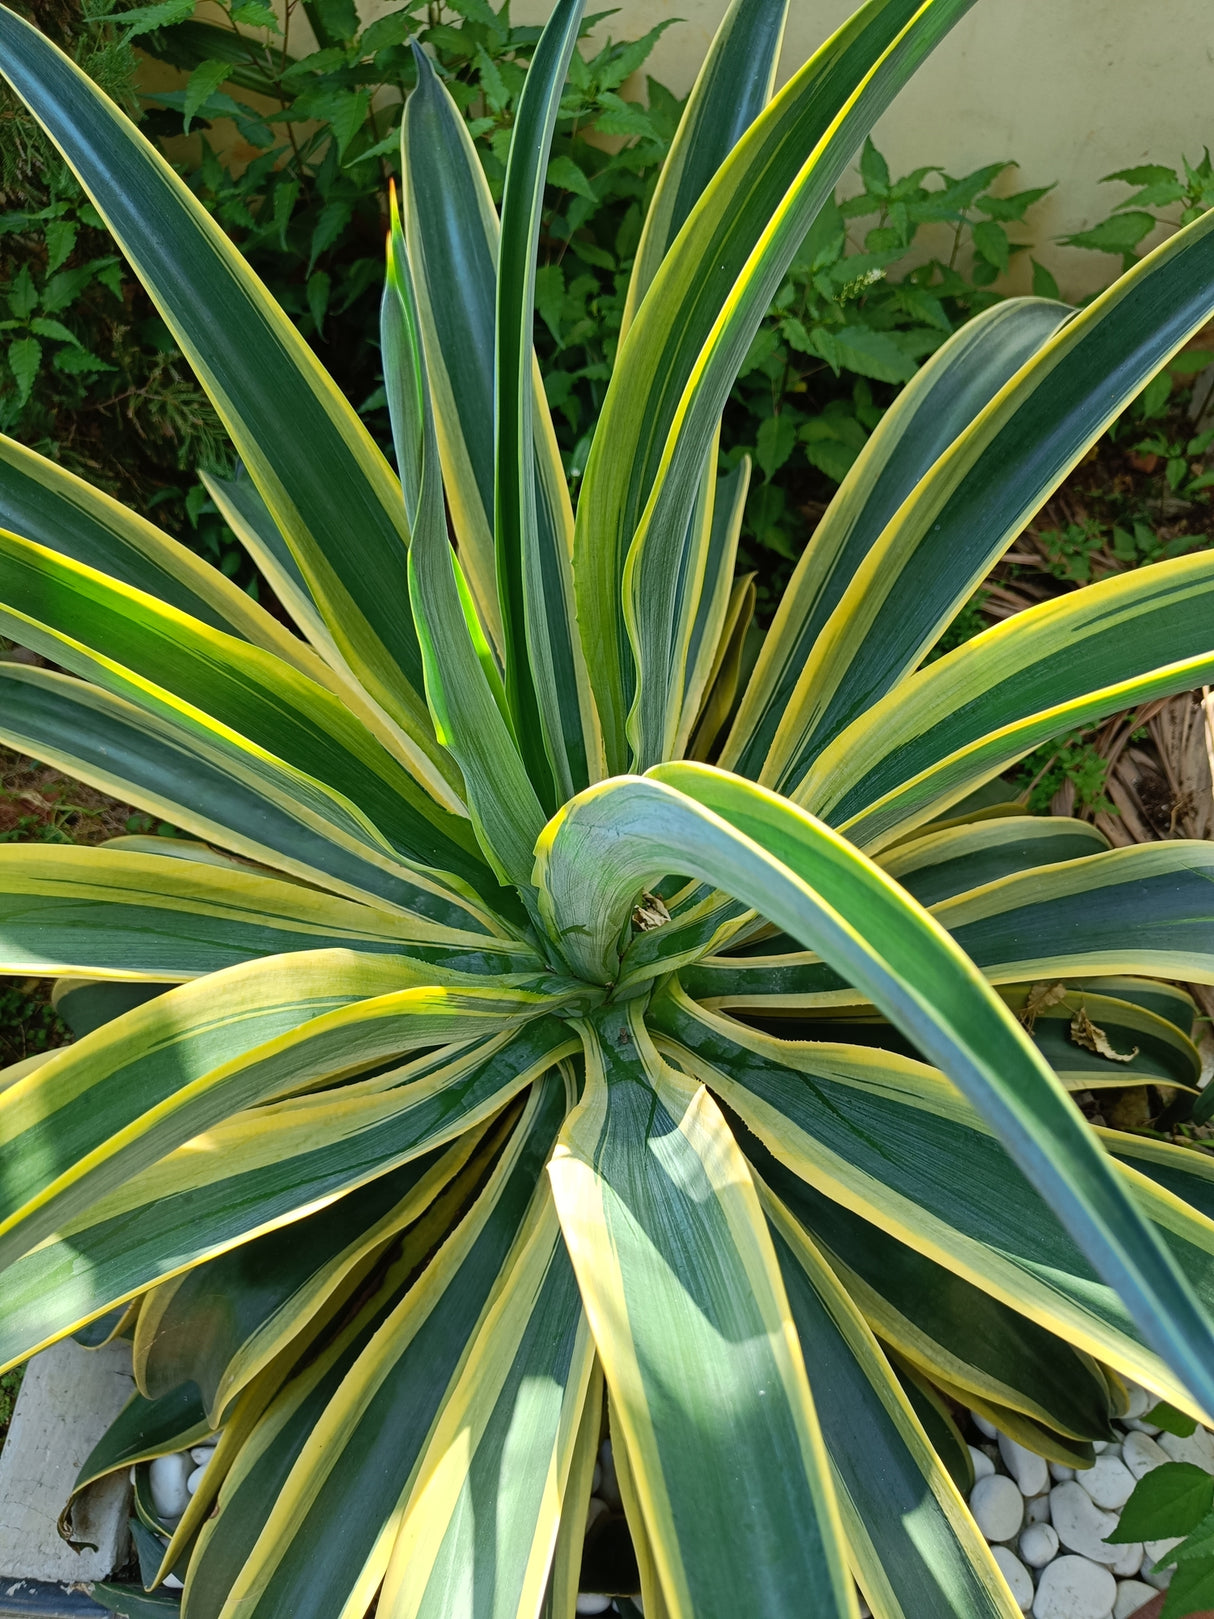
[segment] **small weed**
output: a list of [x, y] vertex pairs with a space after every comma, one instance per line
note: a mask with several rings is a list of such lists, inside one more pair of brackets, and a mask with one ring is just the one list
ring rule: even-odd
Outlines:
[[1091, 741], [1085, 740], [1090, 733], [1080, 730], [1049, 742], [1029, 755], [1022, 763], [1013, 780], [1032, 813], [1047, 813], [1056, 794], [1069, 782], [1074, 788], [1076, 813], [1118, 813], [1106, 793], [1108, 763]]
[[24, 1374], [24, 1365], [11, 1369], [0, 1376], [0, 1448], [2, 1446], [10, 1426], [17, 1397]]

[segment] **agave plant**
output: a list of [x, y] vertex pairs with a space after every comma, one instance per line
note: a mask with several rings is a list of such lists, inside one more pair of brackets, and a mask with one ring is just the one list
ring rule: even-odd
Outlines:
[[168, 820], [186, 835], [97, 848], [0, 846], [0, 969], [55, 977], [78, 1042], [9, 1070], [1, 1101], [0, 1360], [12, 1362], [68, 1334], [132, 1336], [138, 1391], [80, 1478], [133, 1464], [145, 1519], [147, 1459], [219, 1430], [218, 1447], [156, 1570], [184, 1575], [186, 1619], [340, 1619], [573, 1613], [596, 1450], [608, 1431], [647, 1615], [856, 1615], [856, 1581], [878, 1619], [1012, 1619], [1018, 1610], [964, 1503], [967, 1455], [951, 1415], [960, 1399], [1048, 1456], [1082, 1467], [1134, 1379], [1195, 1416], [1214, 1413], [1214, 1163], [1193, 1149], [1089, 1127], [1067, 1090], [1139, 1080], [1191, 1091], [1199, 1070], [1186, 995], [1158, 979], [1214, 983], [1214, 850], [1187, 841], [1114, 850], [1087, 824], [1024, 816], [997, 778], [1061, 730], [1214, 678], [1214, 556], [1183, 556], [1031, 609], [932, 663], [922, 661], [978, 581], [1111, 419], [1214, 312], [1214, 214], [1188, 226], [1080, 313], [1043, 299], [1009, 299], [951, 336], [888, 412], [815, 533], [748, 673], [754, 587], [733, 577], [746, 470], [717, 479], [716, 430], [729, 387], [793, 254], [873, 120], [972, 0], [871, 0], [773, 97], [785, 0], [734, 0], [696, 85], [646, 219], [619, 353], [574, 512], [531, 348], [539, 204], [582, 0], [558, 0], [521, 96], [499, 221], [457, 108], [423, 55], [403, 123], [403, 198], [389, 240], [382, 341], [400, 481], [295, 331], [190, 194], [118, 111], [27, 22], [0, 11], [0, 61], [114, 231], [225, 421], [246, 475], [211, 488], [285, 612], [274, 616], [149, 523], [23, 447], [0, 447], [0, 629], [55, 667], [0, 664], [2, 740]]

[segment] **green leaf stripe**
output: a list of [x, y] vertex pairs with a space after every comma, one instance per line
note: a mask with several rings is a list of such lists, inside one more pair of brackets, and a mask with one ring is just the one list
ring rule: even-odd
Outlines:
[[796, 788], [814, 755], [881, 698], [921, 659], [995, 562], [1070, 470], [1166, 360], [1206, 323], [1214, 309], [1214, 221], [1206, 216], [1173, 237], [1047, 340], [915, 487], [867, 555], [813, 646], [764, 778], [788, 790]]
[[[849, 1619], [855, 1612], [826, 1461], [782, 1284], [758, 1200], [724, 1120], [707, 1095], [665, 1069], [651, 1044], [635, 1003], [584, 1025], [588, 1081], [582, 1102], [565, 1125], [550, 1167], [557, 1206], [627, 1451], [628, 1461], [671, 1616], [687, 1619], [721, 1602], [772, 1618], [793, 1609], [810, 1588], [821, 1611]], [[701, 1488], [707, 1446], [714, 1464], [748, 1481], [745, 1495]]]
[[1214, 672], [1209, 633], [1210, 598], [1214, 588], [1214, 558], [1201, 554], [1145, 567], [1036, 606], [989, 630], [908, 678], [843, 731], [817, 758], [793, 795], [867, 850], [881, 848], [930, 819], [1051, 736], [1152, 698], [1199, 687]]
[[811, 661], [814, 646], [865, 560], [908, 497], [952, 443], [965, 434], [990, 401], [1072, 312], [1064, 306], [1038, 299], [1010, 299], [970, 319], [938, 349], [897, 396], [848, 473], [801, 556], [778, 607], [721, 758], [722, 765], [760, 780], [774, 779], [773, 766], [763, 767], [785, 714], [792, 723], [810, 700], [801, 675]]
[[473, 1146], [475, 1127], [577, 1046], [561, 1023], [543, 1017], [511, 1037], [500, 1036], [459, 1055], [450, 1049], [397, 1069], [398, 1084], [421, 1079], [416, 1097], [396, 1094], [393, 1082], [366, 1081], [234, 1115], [199, 1138], [201, 1150], [187, 1144], [63, 1225], [57, 1235], [0, 1274], [0, 1363], [11, 1364], [149, 1286], [280, 1225], [407, 1163], [420, 1163], [419, 1180], [432, 1169], [432, 1149], [459, 1138], [461, 1163]]

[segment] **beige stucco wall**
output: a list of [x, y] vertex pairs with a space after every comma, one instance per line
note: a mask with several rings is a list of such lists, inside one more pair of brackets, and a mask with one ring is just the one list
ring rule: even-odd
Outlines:
[[[1183, 153], [1196, 160], [1205, 144], [1214, 145], [1214, 0], [979, 0], [882, 119], [874, 136], [893, 164], [903, 170], [932, 161], [957, 174], [1004, 157], [1021, 164], [1010, 189], [1058, 182], [1058, 188], [1031, 216], [1043, 259], [1054, 269], [1066, 291], [1075, 296], [1107, 281], [1117, 268], [1114, 258], [1050, 246], [1049, 239], [1090, 225], [1126, 194], [1124, 187], [1098, 185], [1102, 174], [1145, 161], [1177, 163]], [[617, 37], [633, 37], [665, 18], [685, 19], [670, 26], [650, 58], [653, 74], [681, 92], [689, 86], [726, 0], [616, 0], [620, 8], [608, 25]], [[854, 9], [849, 0], [792, 0], [782, 73], [788, 75]], [[511, 12], [517, 21], [541, 20], [548, 10], [546, 0], [516, 0]]]

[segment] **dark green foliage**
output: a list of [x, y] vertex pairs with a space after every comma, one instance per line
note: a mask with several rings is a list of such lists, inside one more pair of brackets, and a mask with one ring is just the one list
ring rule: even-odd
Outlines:
[[2, 1446], [10, 1425], [25, 1366], [17, 1366], [0, 1376], [0, 1446]]
[[[539, 28], [510, 25], [506, 12], [482, 3], [407, 5], [361, 29], [348, 0], [319, 0], [304, 7], [321, 48], [307, 52], [291, 5], [282, 34], [271, 24], [256, 38], [192, 20], [141, 35], [143, 48], [190, 72], [186, 89], [154, 96], [145, 127], [163, 138], [202, 127], [199, 161], [182, 168], [188, 183], [249, 259], [385, 445], [389, 438], [378, 352], [378, 316], [389, 181], [399, 176], [400, 109], [416, 78], [409, 41], [424, 43], [465, 115], [495, 198], [499, 196], [515, 108]], [[553, 149], [538, 286], [538, 340], [566, 455], [578, 466], [603, 393], [648, 192], [674, 130], [681, 103], [650, 80], [649, 108], [621, 96], [623, 83], [642, 66], [661, 28], [638, 40], [582, 48], [573, 60]], [[235, 147], [212, 122], [233, 118], [239, 139]], [[234, 21], [255, 22], [248, 4], [225, 7]], [[141, 28], [156, 6], [122, 14]]]
[[[163, 0], [118, 11], [111, 0], [33, 0], [30, 13], [137, 117], [261, 275], [386, 448], [390, 442], [378, 349], [378, 310], [388, 185], [397, 175], [400, 110], [415, 78], [410, 41], [426, 45], [466, 116], [494, 196], [500, 195], [509, 130], [538, 28], [516, 26], [484, 0], [415, 0], [362, 28], [350, 0], [290, 0], [282, 30], [261, 0], [224, 0], [225, 25], [198, 20], [190, 0]], [[1023, 222], [1047, 188], [1010, 190], [1006, 162], [957, 178], [930, 164], [897, 178], [870, 140], [858, 161], [858, 188], [822, 211], [759, 332], [725, 413], [721, 454], [727, 467], [749, 453], [755, 466], [743, 537], [742, 565], [757, 572], [760, 619], [767, 616], [822, 509], [897, 391], [954, 328], [997, 297], [992, 284], [1024, 248]], [[208, 403], [87, 202], [25, 113], [9, 102], [0, 178], [0, 282], [6, 289], [0, 336], [0, 428], [105, 485], [256, 591], [253, 572], [195, 477], [199, 469], [226, 467], [230, 451]], [[660, 27], [635, 41], [584, 42], [573, 62], [553, 148], [538, 274], [536, 339], [565, 462], [574, 479], [583, 467], [618, 339], [624, 296], [649, 193], [682, 104], [650, 77], [643, 102], [631, 97]], [[1143, 508], [1042, 525], [1035, 536], [1043, 571], [1068, 587], [1205, 543], [1205, 535], [1161, 533], [1161, 512]], [[1178, 423], [1173, 389], [1207, 357], [1182, 355], [1111, 432], [1143, 465], [1158, 466], [1162, 500], [1205, 504], [1214, 431]], [[1106, 222], [1123, 245], [1151, 207], [1198, 214], [1214, 194], [1208, 157], [1177, 172], [1153, 164], [1109, 177], [1137, 188]], [[137, 95], [135, 46], [181, 72], [180, 88]], [[943, 638], [934, 655], [969, 638], [986, 623], [981, 592]], [[1051, 276], [1034, 262], [1033, 291], [1057, 296]]]
[[747, 515], [748, 565], [760, 569], [762, 602], [777, 599], [818, 512], [849, 468], [896, 391], [959, 324], [997, 299], [990, 286], [1026, 245], [1009, 235], [1049, 187], [995, 195], [1012, 163], [993, 163], [959, 179], [934, 166], [923, 166], [896, 180], [870, 139], [860, 157], [860, 191], [822, 210], [754, 343], [725, 416], [723, 444], [728, 463], [749, 452], [757, 471]]

